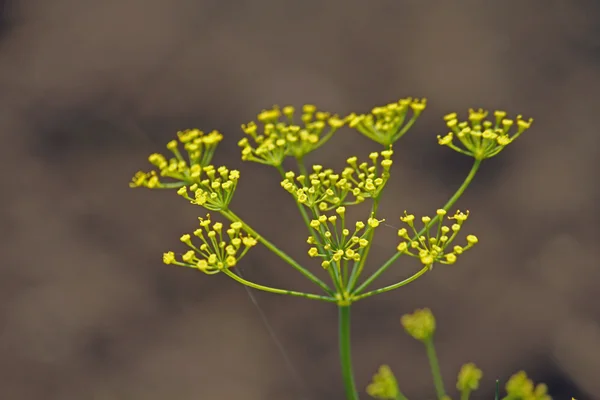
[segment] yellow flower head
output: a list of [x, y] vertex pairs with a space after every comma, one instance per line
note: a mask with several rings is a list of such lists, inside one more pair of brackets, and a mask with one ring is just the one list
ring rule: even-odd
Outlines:
[[533, 381], [529, 379], [527, 375], [524, 371], [520, 371], [512, 376], [506, 384], [506, 389], [508, 397], [516, 399], [539, 400], [553, 400], [547, 393], [547, 386], [542, 383], [535, 385]]
[[[438, 262], [444, 264], [454, 264], [457, 260], [458, 256], [478, 243], [478, 238], [474, 235], [467, 235], [466, 239], [467, 243], [464, 247], [457, 245], [451, 248], [449, 248], [462, 228], [462, 224], [468, 219], [469, 212], [464, 213], [458, 210], [453, 216], [447, 216], [447, 220], [454, 220], [450, 227], [442, 224], [443, 217], [447, 215], [445, 210], [437, 210], [436, 217], [432, 218], [428, 216], [422, 217], [423, 227], [421, 232], [417, 232], [414, 222], [415, 218], [413, 214], [406, 214], [399, 219], [408, 226], [412, 234], [405, 228], [401, 228], [398, 232], [398, 236], [402, 239], [397, 248], [398, 252], [414, 257], [419, 258], [422, 264], [432, 268], [434, 263]], [[431, 234], [432, 226], [437, 223], [435, 234]]]
[[226, 268], [230, 268], [234, 267], [250, 248], [257, 244], [256, 238], [243, 234], [243, 225], [238, 222], [233, 222], [228, 229], [224, 230], [223, 224], [219, 222], [213, 223], [207, 213], [206, 218], [199, 218], [199, 222], [200, 228], [195, 231], [193, 235], [200, 244], [196, 246], [192, 241], [192, 235], [188, 234], [181, 235], [180, 241], [190, 248], [178, 261], [173, 251], [166, 252], [163, 256], [163, 263], [194, 268], [208, 274], [215, 274]]
[[367, 388], [367, 394], [373, 398], [385, 400], [393, 400], [397, 399], [400, 393], [396, 379], [388, 365], [382, 365], [374, 376], [372, 381]]
[[401, 323], [402, 325], [410, 336], [418, 340], [423, 341], [429, 340], [434, 334], [436, 327], [435, 319], [430, 309], [426, 308], [417, 310], [412, 314], [407, 314], [401, 317]]
[[[130, 183], [130, 187], [163, 188], [179, 188], [199, 181], [202, 169], [210, 164], [217, 146], [223, 138], [222, 134], [217, 131], [206, 133], [197, 129], [191, 129], [177, 132], [178, 140], [171, 140], [166, 147], [173, 155], [169, 157], [156, 153], [149, 156], [149, 161], [156, 169], [148, 172], [138, 171]], [[160, 178], [169, 178], [165, 183]], [[183, 147], [183, 152], [179, 149]]]
[[199, 205], [209, 210], [218, 211], [227, 209], [233, 197], [240, 176], [240, 172], [236, 170], [230, 170], [223, 166], [216, 168], [211, 165], [202, 168], [198, 168], [196, 172], [198, 177], [202, 177], [198, 182], [188, 187], [186, 186], [178, 189], [177, 193], [195, 205]]
[[468, 363], [463, 365], [459, 373], [456, 387], [459, 391], [463, 392], [467, 391], [470, 392], [479, 389], [479, 383], [483, 375], [482, 371], [473, 363]]
[[392, 165], [392, 159], [393, 152], [390, 148], [379, 153], [375, 152], [370, 154], [370, 162], [363, 162], [359, 163], [357, 157], [351, 157], [347, 159], [347, 167], [340, 173], [336, 173], [331, 169], [325, 169], [320, 165], [313, 165], [313, 172], [308, 175], [297, 175], [293, 172], [286, 173], [285, 178], [280, 185], [287, 191], [300, 203], [309, 208], [317, 207], [321, 211], [329, 211], [339, 207], [361, 203], [367, 198], [376, 198], [384, 188], [390, 176], [390, 169]]
[[468, 121], [459, 121], [456, 113], [447, 114], [444, 118], [450, 131], [444, 136], [438, 136], [438, 142], [440, 145], [447, 146], [458, 152], [475, 158], [481, 160], [493, 157], [499, 153], [531, 126], [533, 119], [526, 120], [519, 114], [515, 120], [506, 118], [507, 113], [503, 111], [495, 111], [492, 118], [488, 118], [488, 112], [482, 109], [475, 110], [470, 108], [469, 112]]
[[261, 127], [254, 121], [241, 126], [246, 135], [238, 144], [242, 149], [242, 159], [279, 167], [285, 158], [289, 156], [300, 158], [322, 146], [340, 128], [345, 124], [344, 120], [327, 112], [318, 111], [314, 105], [304, 105], [298, 119], [294, 107], [288, 105], [282, 109], [276, 106], [268, 110], [264, 110], [258, 115], [257, 119]]
[[[420, 99], [405, 98], [393, 103], [373, 108], [371, 113], [358, 115], [352, 114], [347, 117], [350, 127], [354, 128], [370, 139], [386, 147], [391, 145], [401, 138], [415, 122], [426, 106], [426, 99]], [[410, 120], [406, 121], [409, 110], [413, 110]]]
[[[368, 246], [369, 242], [368, 238], [371, 231], [378, 227], [383, 220], [378, 220], [374, 218], [369, 218], [367, 224], [361, 221], [356, 222], [353, 233], [346, 226], [345, 211], [345, 207], [338, 207], [335, 214], [330, 216], [322, 215], [318, 218], [310, 221], [310, 225], [313, 229], [315, 234], [309, 237], [307, 241], [310, 245], [315, 245], [318, 247], [311, 247], [308, 251], [309, 256], [323, 258], [326, 262], [321, 264], [324, 268], [328, 268], [333, 263], [339, 265], [342, 260], [351, 261], [360, 261], [364, 249]], [[323, 249], [323, 252], [319, 252], [319, 248]]]

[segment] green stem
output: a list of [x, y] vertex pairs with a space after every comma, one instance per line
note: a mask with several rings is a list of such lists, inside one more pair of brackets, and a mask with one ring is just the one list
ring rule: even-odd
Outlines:
[[242, 223], [243, 229], [253, 236], [262, 244], [298, 271], [312, 282], [316, 284], [324, 290], [328, 294], [333, 297], [334, 293], [324, 282], [314, 275], [277, 247], [259, 234], [243, 221], [236, 214], [229, 210], [225, 210], [220, 213], [232, 222], [238, 222]]
[[347, 400], [358, 400], [359, 398], [354, 379], [353, 369], [351, 355], [350, 326], [351, 326], [350, 315], [350, 305], [338, 305], [339, 315], [339, 347], [341, 366], [343, 379]]
[[437, 356], [433, 342], [433, 338], [426, 339], [424, 342], [426, 349], [427, 355], [430, 365], [435, 388], [438, 400], [443, 400], [446, 394], [441, 373]]
[[297, 165], [299, 170], [300, 174], [303, 175], [308, 179], [308, 175], [309, 175], [304, 163], [303, 157], [299, 158], [296, 158]]
[[226, 267], [222, 272], [231, 278], [244, 285], [255, 289], [272, 293], [279, 294], [289, 295], [311, 299], [324, 301], [331, 302], [335, 302], [338, 300], [333, 297], [322, 296], [313, 294], [294, 291], [282, 289], [274, 288], [258, 284], [247, 280], [239, 276]]
[[[354, 265], [352, 270], [347, 289], [348, 292], [352, 292], [353, 289], [363, 269], [371, 247], [373, 239], [375, 229], [371, 229], [367, 238], [368, 243], [364, 250], [358, 263], [358, 265]], [[374, 217], [377, 212], [379, 204], [379, 198], [375, 198], [373, 201], [370, 217], [376, 218]]]
[[469, 400], [471, 392], [469, 389], [466, 389], [461, 392], [461, 400]]
[[375, 290], [352, 297], [352, 301], [357, 301], [375, 295], [393, 290], [408, 284], [412, 282], [417, 279], [424, 274], [430, 269], [430, 266], [426, 266], [410, 277], [400, 282]]
[[[462, 184], [442, 208], [447, 211], [457, 202], [472, 181], [481, 164], [482, 161], [476, 159], [468, 175], [465, 179]], [[396, 253], [374, 273], [361, 284], [353, 293], [355, 294], [359, 293], [367, 287], [382, 274], [403, 254], [401, 253]], [[411, 240], [416, 240], [420, 236], [431, 226], [439, 221], [440, 217], [441, 216], [437, 215], [429, 222], [430, 223], [421, 229], [421, 231]]]
[[500, 384], [498, 379], [496, 380], [495, 391], [495, 400], [499, 400], [500, 392]]

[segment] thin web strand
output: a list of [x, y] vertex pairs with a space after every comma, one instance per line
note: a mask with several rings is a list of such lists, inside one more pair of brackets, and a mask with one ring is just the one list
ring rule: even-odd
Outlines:
[[[309, 392], [306, 382], [301, 376], [291, 359], [282, 342], [274, 330], [256, 297], [248, 286], [243, 285], [246, 292], [257, 312], [258, 313], [262, 323], [281, 355], [292, 378], [301, 389], [303, 394], [298, 394], [297, 397], [300, 400], [310, 400], [305, 394]], [[241, 267], [237, 269], [240, 277], [244, 278]]]

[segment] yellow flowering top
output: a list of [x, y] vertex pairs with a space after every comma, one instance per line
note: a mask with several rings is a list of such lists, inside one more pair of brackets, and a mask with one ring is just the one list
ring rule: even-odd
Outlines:
[[191, 249], [178, 258], [172, 250], [163, 254], [163, 263], [194, 268], [199, 270], [207, 274], [215, 274], [226, 268], [234, 267], [241, 258], [246, 254], [249, 249], [257, 244], [257, 240], [253, 237], [243, 234], [243, 226], [241, 222], [233, 222], [228, 229], [224, 229], [223, 223], [218, 222], [212, 222], [209, 215], [204, 218], [199, 218], [200, 228], [194, 231], [193, 234], [201, 243], [197, 245], [192, 242], [192, 236], [193, 235], [185, 234], [179, 239]]
[[399, 229], [398, 236], [403, 239], [396, 249], [400, 252], [420, 259], [423, 264], [432, 268], [433, 264], [437, 262], [444, 264], [454, 264], [459, 256], [479, 242], [475, 235], [467, 235], [466, 239], [467, 243], [465, 246], [456, 245], [450, 248], [450, 245], [455, 239], [462, 227], [462, 225], [468, 218], [469, 212], [463, 213], [458, 211], [452, 216], [447, 217], [448, 220], [454, 220], [450, 227], [442, 225], [442, 219], [448, 213], [443, 209], [439, 209], [436, 213], [438, 222], [435, 231], [435, 236], [430, 233], [433, 218], [426, 216], [422, 217], [421, 220], [425, 228], [425, 232], [419, 235], [415, 226], [415, 215], [405, 213], [404, 217], [399, 218], [409, 227], [411, 233], [405, 228]]
[[473, 363], [467, 363], [462, 366], [459, 373], [456, 387], [459, 391], [463, 392], [467, 391], [470, 392], [479, 389], [479, 383], [482, 378], [483, 374], [481, 370]]
[[[130, 187], [144, 187], [152, 189], [162, 189], [177, 188], [199, 182], [202, 177], [203, 169], [210, 164], [216, 148], [223, 138], [222, 134], [217, 131], [206, 133], [197, 129], [192, 129], [177, 132], [178, 140], [171, 140], [166, 146], [172, 155], [168, 156], [157, 153], [150, 155], [148, 160], [156, 169], [148, 172], [138, 171], [130, 183]], [[167, 182], [163, 182], [163, 178], [168, 178]], [[179, 148], [183, 146], [183, 152]]]
[[414, 314], [406, 314], [401, 317], [401, 324], [409, 335], [415, 339], [422, 341], [428, 340], [432, 338], [436, 328], [436, 324], [435, 317], [429, 308], [415, 310]]
[[240, 175], [239, 170], [230, 170], [223, 166], [216, 168], [211, 165], [199, 169], [198, 175], [203, 172], [202, 177], [189, 187], [185, 186], [179, 189], [177, 193], [192, 203], [214, 211], [222, 211], [227, 209], [233, 197]]
[[247, 136], [240, 140], [238, 144], [242, 149], [242, 160], [252, 161], [273, 166], [280, 166], [285, 158], [289, 156], [299, 159], [322, 146], [340, 128], [345, 124], [345, 120], [326, 112], [318, 111], [314, 105], [304, 105], [298, 122], [295, 107], [287, 106], [282, 109], [276, 106], [270, 109], [262, 111], [257, 117], [258, 123], [253, 121], [241, 126]]
[[367, 198], [377, 198], [390, 177], [390, 169], [393, 163], [391, 159], [393, 152], [390, 148], [379, 153], [374, 152], [369, 155], [371, 163], [363, 162], [359, 163], [357, 157], [351, 157], [347, 159], [348, 166], [339, 174], [330, 169], [325, 169], [320, 165], [313, 165], [313, 172], [308, 175], [297, 175], [291, 171], [286, 173], [285, 178], [280, 185], [293, 196], [299, 203], [311, 208], [316, 207], [322, 211], [327, 211], [338, 207], [361, 203]]
[[309, 256], [323, 258], [322, 267], [326, 269], [333, 264], [339, 266], [340, 260], [355, 261], [359, 261], [364, 248], [368, 246], [369, 242], [368, 238], [371, 231], [378, 227], [382, 221], [374, 218], [369, 218], [366, 224], [361, 221], [356, 221], [353, 232], [347, 228], [345, 216], [346, 208], [342, 206], [336, 208], [335, 214], [330, 216], [322, 215], [310, 222], [310, 225], [317, 233], [316, 237], [311, 235], [307, 240], [308, 244], [320, 246], [326, 253], [320, 253], [318, 247], [311, 247], [308, 252]]
[[[373, 108], [369, 114], [351, 114], [347, 119], [351, 128], [354, 128], [370, 139], [382, 145], [387, 147], [391, 145], [401, 138], [415, 122], [426, 106], [426, 99], [421, 99], [405, 98], [393, 103]], [[407, 120], [408, 111], [412, 111], [411, 117]]]
[[447, 114], [444, 118], [450, 131], [444, 136], [438, 136], [439, 145], [447, 146], [458, 152], [481, 160], [493, 157], [499, 153], [508, 145], [518, 138], [524, 131], [528, 130], [533, 122], [533, 118], [526, 120], [519, 114], [515, 119], [508, 119], [506, 111], [495, 111], [492, 119], [488, 119], [488, 111], [481, 109], [475, 110], [470, 108], [469, 112], [468, 121], [459, 121], [456, 113]]
[[372, 381], [367, 388], [367, 394], [374, 398], [384, 400], [395, 400], [399, 394], [399, 391], [397, 381], [388, 365], [382, 365], [374, 376]]
[[547, 386], [541, 383], [537, 385], [530, 379], [524, 371], [520, 371], [512, 376], [509, 380], [506, 385], [507, 396], [502, 400], [553, 400], [547, 393]]

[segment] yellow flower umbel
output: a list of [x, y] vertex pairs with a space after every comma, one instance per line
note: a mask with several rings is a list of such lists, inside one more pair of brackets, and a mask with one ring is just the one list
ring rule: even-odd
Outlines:
[[[426, 99], [420, 99], [405, 98], [393, 103], [383, 106], [373, 108], [371, 113], [358, 115], [354, 114], [347, 117], [350, 127], [356, 129], [364, 135], [374, 141], [386, 147], [391, 145], [401, 138], [415, 122], [426, 106]], [[405, 123], [409, 109], [412, 110], [412, 117]]]
[[388, 365], [382, 365], [374, 376], [372, 381], [367, 388], [367, 394], [374, 398], [384, 400], [396, 400], [400, 393], [396, 379]]
[[471, 392], [477, 390], [479, 387], [479, 383], [483, 375], [482, 371], [473, 363], [467, 363], [462, 366], [460, 371], [458, 377], [456, 388], [461, 392], [461, 398], [468, 398]]
[[479, 241], [475, 235], [469, 235], [466, 237], [467, 245], [463, 246], [456, 245], [449, 251], [449, 246], [454, 240], [461, 229], [463, 223], [468, 218], [469, 212], [464, 213], [457, 211], [454, 216], [447, 217], [448, 220], [456, 220], [450, 227], [442, 225], [442, 220], [446, 213], [444, 209], [437, 210], [438, 222], [437, 230], [435, 236], [430, 235], [430, 229], [431, 217], [426, 216], [421, 219], [425, 227], [425, 234], [418, 235], [414, 222], [415, 216], [405, 212], [405, 216], [400, 218], [402, 222], [408, 225], [414, 234], [412, 239], [406, 228], [401, 228], [398, 232], [398, 236], [405, 240], [398, 245], [397, 250], [401, 253], [419, 258], [423, 264], [432, 268], [434, 263], [438, 262], [444, 264], [454, 264], [458, 256], [472, 247]]
[[241, 258], [246, 254], [249, 249], [257, 244], [256, 238], [242, 234], [242, 223], [234, 221], [226, 231], [226, 236], [223, 232], [223, 224], [219, 222], [212, 223], [209, 215], [205, 218], [199, 218], [200, 224], [200, 228], [194, 231], [193, 235], [200, 239], [201, 245], [197, 246], [192, 243], [191, 235], [187, 234], [183, 235], [180, 240], [192, 249], [183, 254], [179, 260], [176, 258], [175, 253], [171, 251], [163, 254], [163, 263], [195, 268], [207, 274], [215, 274], [226, 268], [234, 267]]
[[[468, 121], [459, 121], [456, 113], [447, 114], [444, 118], [451, 131], [445, 136], [438, 136], [438, 144], [447, 146], [458, 152], [475, 158], [481, 160], [493, 157], [499, 153], [531, 126], [534, 119], [524, 120], [522, 116], [518, 115], [515, 120], [506, 118], [507, 113], [503, 111], [495, 111], [493, 120], [487, 120], [488, 112], [481, 109], [477, 110], [470, 109], [469, 114]], [[454, 143], [454, 138], [458, 139], [458, 144]], [[516, 125], [515, 129], [512, 128]]]
[[[299, 203], [311, 208], [316, 207], [322, 211], [328, 211], [343, 205], [349, 205], [361, 203], [367, 198], [377, 198], [390, 176], [392, 150], [385, 150], [380, 153], [375, 152], [370, 154], [371, 164], [363, 162], [359, 164], [356, 157], [352, 157], [347, 160], [349, 166], [344, 169], [341, 174], [336, 174], [332, 169], [325, 169], [320, 165], [314, 165], [312, 173], [307, 176], [303, 175], [296, 176], [294, 172], [290, 171], [285, 174], [285, 178], [281, 183], [282, 187], [291, 194]], [[381, 161], [378, 160], [381, 155]]]
[[346, 227], [345, 216], [346, 210], [344, 206], [336, 208], [335, 215], [328, 216], [322, 215], [310, 222], [310, 226], [317, 232], [317, 238], [310, 236], [306, 242], [312, 245], [317, 245], [323, 249], [326, 253], [320, 253], [318, 247], [311, 247], [307, 253], [312, 257], [319, 257], [323, 258], [322, 267], [328, 269], [333, 263], [338, 269], [342, 261], [359, 261], [363, 250], [369, 243], [368, 237], [370, 232], [377, 227], [383, 221], [372, 218], [369, 218], [366, 225], [363, 221], [356, 221], [353, 233]]
[[506, 385], [507, 396], [502, 400], [553, 400], [547, 393], [547, 386], [544, 384], [539, 384], [536, 386], [531, 379], [529, 379], [524, 371], [520, 371], [512, 376], [509, 380]]
[[282, 109], [276, 106], [269, 110], [265, 110], [258, 115], [257, 119], [262, 125], [261, 129], [255, 121], [242, 126], [243, 131], [249, 136], [240, 140], [238, 144], [242, 149], [242, 160], [252, 161], [277, 167], [281, 165], [286, 156], [290, 156], [300, 159], [321, 146], [340, 128], [345, 124], [344, 120], [335, 115], [325, 112], [318, 111], [314, 105], [304, 105], [300, 116], [301, 124], [296, 124], [294, 120], [295, 110], [293, 106], [287, 106]]
[[[176, 192], [193, 204], [199, 205], [209, 210], [218, 211], [222, 211], [227, 210], [236, 188], [240, 175], [239, 170], [230, 170], [223, 166], [216, 169], [211, 164], [203, 168], [198, 167], [198, 175], [203, 171], [203, 178], [189, 187], [182, 187]], [[189, 194], [190, 190], [193, 194], [192, 198]]]
[[429, 308], [415, 310], [414, 314], [406, 314], [401, 317], [401, 324], [409, 335], [415, 339], [424, 342], [432, 338], [436, 328], [436, 324], [435, 317]]
[[[217, 146], [223, 138], [222, 134], [217, 131], [213, 131], [207, 134], [197, 129], [177, 132], [178, 140], [172, 140], [166, 146], [174, 156], [168, 158], [161, 154], [155, 153], [149, 156], [149, 162], [158, 169], [148, 172], [138, 171], [130, 183], [130, 187], [144, 187], [152, 189], [162, 189], [177, 188], [199, 182], [203, 168], [209, 165], [211, 161]], [[160, 177], [169, 178], [171, 182], [162, 182]], [[179, 144], [183, 145], [185, 156], [180, 152]]]

